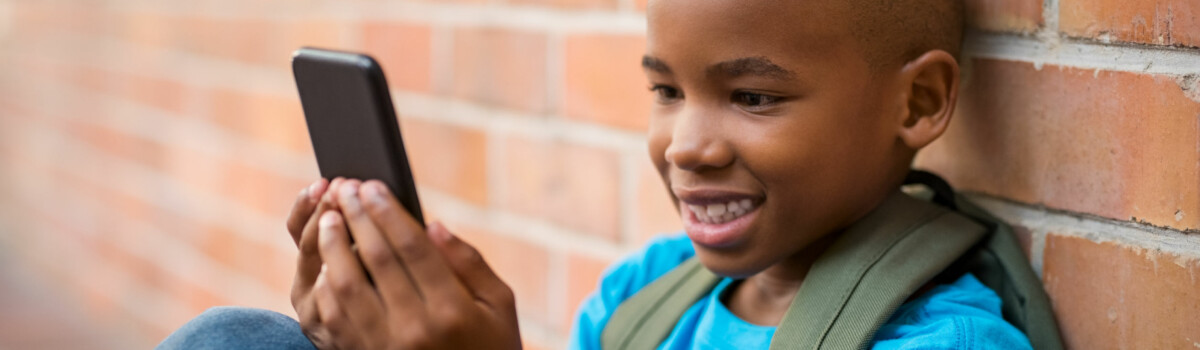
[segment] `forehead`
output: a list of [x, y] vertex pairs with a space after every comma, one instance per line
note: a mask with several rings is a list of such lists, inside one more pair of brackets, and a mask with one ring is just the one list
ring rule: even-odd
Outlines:
[[746, 57], [763, 57], [788, 66], [794, 70], [816, 62], [831, 60], [844, 53], [852, 38], [845, 14], [845, 6], [836, 6], [841, 0], [651, 0], [647, 15], [648, 23], [647, 54], [675, 66], [688, 63], [707, 64]]

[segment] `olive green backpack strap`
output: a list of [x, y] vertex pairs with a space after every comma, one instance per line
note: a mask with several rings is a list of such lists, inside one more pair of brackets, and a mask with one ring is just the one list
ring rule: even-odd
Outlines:
[[966, 255], [945, 273], [955, 273], [970, 272], [1000, 296], [1002, 301], [1002, 312], [1004, 319], [1027, 335], [1034, 349], [1058, 350], [1064, 348], [1050, 301], [1040, 280], [1029, 265], [1028, 261], [1010, 226], [978, 207], [966, 198], [958, 196], [956, 201], [959, 212], [991, 227], [992, 233], [984, 243], [971, 253]]
[[955, 194], [952, 188], [942, 179], [935, 174], [913, 169], [905, 183], [924, 185], [924, 189], [914, 188], [910, 194], [950, 208], [986, 226], [990, 233], [986, 240], [953, 264], [942, 274], [952, 279], [965, 273], [971, 273], [982, 283], [994, 291], [1002, 300], [1001, 309], [1003, 318], [1026, 335], [1034, 349], [1058, 350], [1064, 347], [1050, 301], [1040, 280], [1029, 264], [1028, 259], [1009, 225], [976, 205], [968, 198]]
[[968, 218], [941, 207], [897, 192], [866, 217], [846, 230], [813, 265], [779, 326], [771, 343], [770, 349], [864, 349], [870, 344], [876, 331], [895, 311], [906, 300], [984, 238], [987, 233], [986, 228]]
[[696, 257], [692, 257], [656, 280], [619, 305], [602, 331], [601, 340], [602, 349], [655, 349], [670, 333], [684, 313], [688, 309], [712, 290], [721, 278], [700, 264]]

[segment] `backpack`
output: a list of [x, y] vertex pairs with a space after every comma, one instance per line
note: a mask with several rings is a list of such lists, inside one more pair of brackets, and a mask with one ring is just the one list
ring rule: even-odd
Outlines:
[[[968, 272], [999, 295], [1002, 301], [1002, 317], [1027, 335], [1034, 349], [1062, 349], [1063, 345], [1048, 298], [1009, 226], [955, 193], [945, 181], [931, 173], [913, 170], [904, 183], [923, 185], [928, 188], [909, 194], [897, 191], [865, 217], [849, 227], [814, 263], [774, 335], [769, 349], [865, 349], [870, 345], [876, 331], [902, 303], [927, 284], [949, 282]], [[655, 349], [664, 341], [686, 310], [710, 292], [721, 279], [692, 257], [656, 280], [619, 305], [601, 333], [602, 349]]]

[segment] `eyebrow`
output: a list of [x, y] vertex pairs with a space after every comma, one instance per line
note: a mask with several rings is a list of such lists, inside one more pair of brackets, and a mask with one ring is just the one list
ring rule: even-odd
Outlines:
[[661, 60], [657, 58], [652, 57], [648, 55], [644, 55], [642, 58], [642, 67], [645, 69], [664, 74], [671, 74], [672, 72], [670, 68], [666, 63]]
[[766, 77], [778, 80], [790, 80], [795, 78], [796, 74], [772, 62], [765, 57], [746, 57], [722, 62], [711, 66], [708, 70], [707, 74], [712, 75], [724, 75], [730, 77], [736, 77], [749, 75]]
[[[797, 74], [774, 63], [764, 56], [758, 57], [747, 57], [721, 62], [710, 66], [707, 71], [707, 75], [722, 75], [730, 77], [748, 76], [748, 75], [768, 77], [777, 80], [793, 80]], [[642, 59], [642, 65], [644, 69], [664, 74], [673, 74], [671, 69], [664, 61], [646, 54]]]

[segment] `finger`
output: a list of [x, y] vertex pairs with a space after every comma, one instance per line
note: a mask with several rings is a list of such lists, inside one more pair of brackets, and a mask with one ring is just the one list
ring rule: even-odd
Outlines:
[[366, 182], [361, 188], [364, 209], [376, 224], [383, 229], [384, 236], [409, 272], [418, 291], [428, 303], [435, 305], [448, 305], [457, 303], [470, 295], [461, 284], [422, 228], [390, 193], [382, 182], [375, 180]]
[[382, 304], [374, 288], [368, 281], [356, 254], [351, 250], [349, 237], [344, 221], [338, 212], [332, 211], [324, 213], [320, 219], [320, 251], [322, 259], [325, 263], [326, 270], [323, 274], [326, 280], [343, 311], [356, 328], [371, 335], [382, 326]]
[[287, 228], [293, 239], [294, 243], [298, 245], [305, 225], [312, 215], [315, 210], [321, 196], [326, 188], [328, 181], [322, 178], [300, 191], [291, 211], [287, 221]]
[[511, 305], [513, 301], [512, 291], [490, 267], [477, 249], [454, 235], [439, 222], [433, 222], [429, 227], [429, 234], [437, 248], [445, 258], [455, 274], [477, 299], [484, 301], [486, 304], [494, 306]]
[[345, 179], [339, 177], [331, 181], [323, 194], [319, 203], [304, 227], [298, 246], [299, 251], [294, 290], [300, 287], [299, 291], [303, 292], [309, 290], [323, 264], [319, 255], [318, 242], [318, 219], [320, 215], [329, 210], [337, 210], [336, 201], [332, 194]]
[[375, 282], [380, 295], [384, 303], [400, 312], [418, 317], [424, 310], [421, 299], [411, 277], [393, 250], [380, 228], [365, 211], [359, 196], [360, 183], [356, 180], [349, 180], [342, 184], [337, 194], [339, 206], [354, 239], [358, 255]]
[[358, 335], [338, 300], [332, 288], [327, 282], [326, 274], [324, 269], [316, 279], [313, 289], [313, 297], [319, 316], [321, 326], [331, 335], [330, 340], [340, 348], [351, 349], [360, 348], [358, 342]]
[[[327, 332], [321, 324], [321, 320], [320, 315], [314, 295], [310, 292], [299, 298], [293, 298], [293, 306], [297, 314], [297, 320], [303, 330], [307, 333], [318, 335], [317, 333]], [[319, 277], [316, 279], [320, 280], [323, 278]]]

